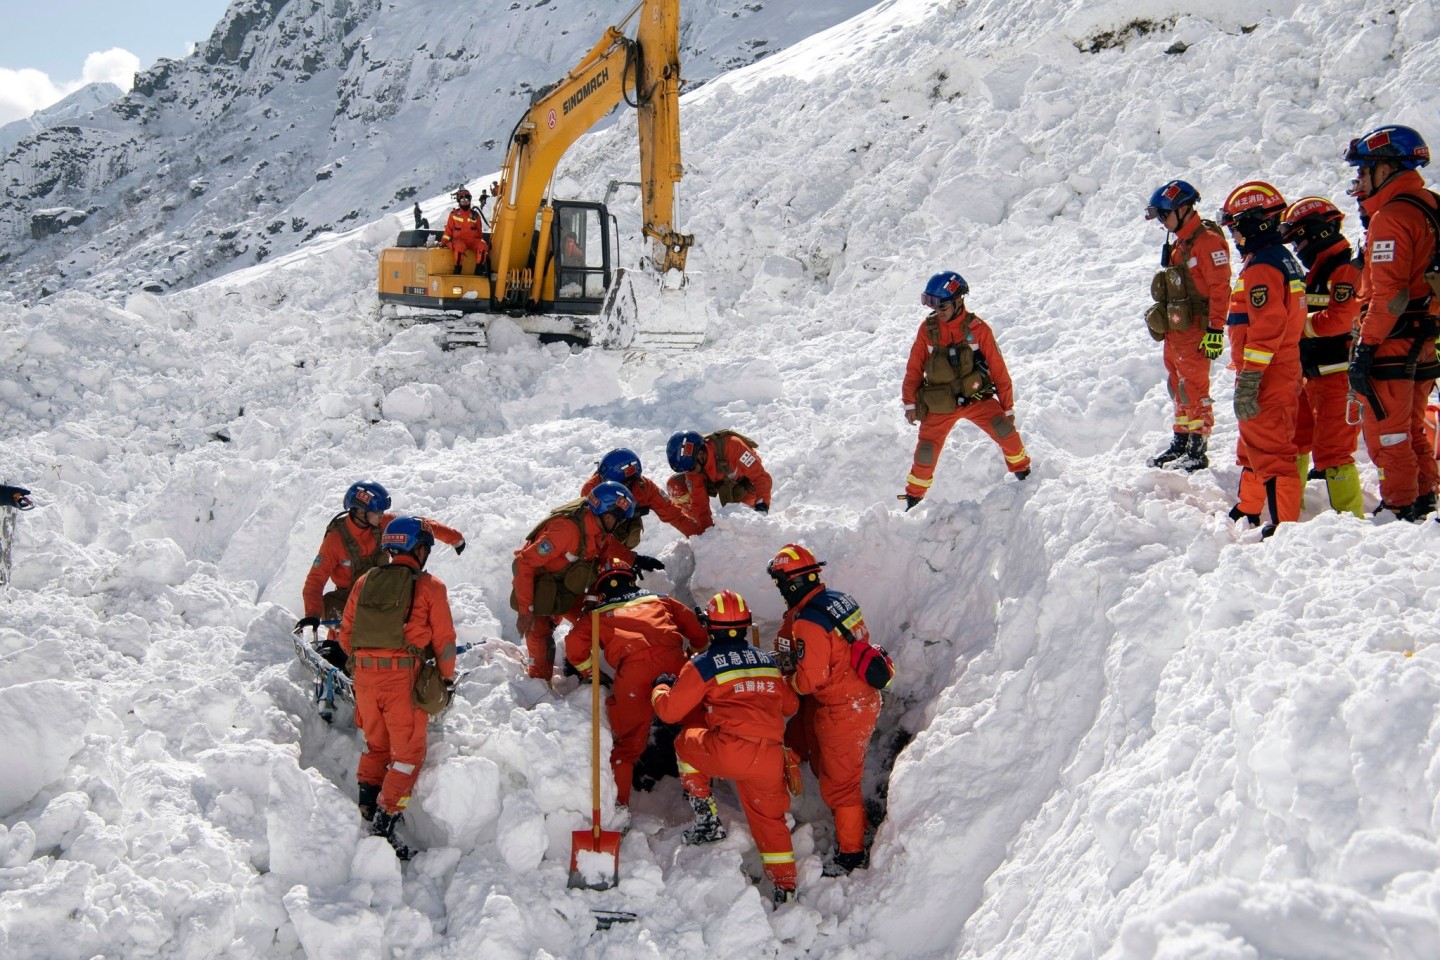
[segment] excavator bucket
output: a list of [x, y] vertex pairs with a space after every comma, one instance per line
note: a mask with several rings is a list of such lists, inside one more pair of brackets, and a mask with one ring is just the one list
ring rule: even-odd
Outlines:
[[591, 345], [610, 350], [634, 349], [664, 353], [679, 353], [697, 348], [703, 343], [708, 332], [710, 307], [703, 286], [696, 274], [682, 274], [675, 270], [658, 277], [621, 270], [617, 274], [603, 311], [592, 327]]

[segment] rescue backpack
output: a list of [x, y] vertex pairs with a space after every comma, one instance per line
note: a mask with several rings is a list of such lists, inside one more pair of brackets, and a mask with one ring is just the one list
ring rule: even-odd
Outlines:
[[718, 498], [722, 505], [740, 502], [753, 491], [753, 483], [747, 478], [734, 478], [730, 476], [731, 468], [727, 458], [725, 441], [732, 436], [747, 444], [752, 450], [758, 450], [758, 444], [746, 436], [730, 429], [722, 429], [703, 436], [713, 453], [717, 472], [722, 478], [716, 481], [706, 481], [707, 493]]
[[931, 413], [944, 415], [971, 401], [993, 394], [994, 388], [985, 359], [968, 342], [970, 318], [975, 315], [968, 314], [962, 325], [967, 339], [941, 347], [939, 319], [933, 313], [925, 320], [924, 329], [932, 348], [924, 366], [922, 384], [917, 392], [917, 411], [921, 419]]
[[412, 704], [430, 715], [438, 714], [450, 705], [450, 693], [433, 655], [408, 642], [403, 633], [413, 610], [415, 587], [421, 573], [405, 565], [393, 564], [373, 569], [363, 580], [357, 602], [351, 633], [351, 649], [403, 649], [415, 659], [417, 666], [412, 685]]
[[[578, 559], [557, 571], [541, 571], [534, 576], [533, 611], [536, 616], [557, 616], [568, 613], [593, 584], [599, 564], [598, 558], [587, 558], [584, 515], [588, 508], [585, 498], [578, 498], [555, 508], [526, 535], [525, 544], [533, 542], [543, 528], [554, 519], [563, 518], [575, 524], [579, 531]], [[518, 599], [512, 589], [510, 605], [513, 610], [519, 611]], [[512, 563], [512, 573], [517, 567]]]
[[[1224, 234], [1215, 222], [1202, 219], [1200, 228], [1191, 240], [1179, 240], [1174, 248], [1167, 240], [1162, 249], [1162, 269], [1152, 277], [1151, 294], [1155, 302], [1145, 313], [1145, 322], [1153, 340], [1162, 341], [1167, 333], [1189, 331], [1195, 324], [1197, 316], [1203, 318], [1208, 315], [1209, 301], [1199, 291], [1189, 267], [1191, 249], [1202, 233], [1210, 232], [1224, 240]], [[1181, 255], [1179, 264], [1170, 266], [1172, 249], [1178, 249]]]

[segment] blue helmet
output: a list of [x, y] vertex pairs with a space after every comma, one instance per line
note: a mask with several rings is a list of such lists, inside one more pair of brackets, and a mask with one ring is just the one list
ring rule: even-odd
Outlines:
[[592, 514], [598, 518], [610, 513], [620, 514], [622, 519], [628, 519], [632, 516], [634, 508], [633, 494], [621, 483], [610, 481], [604, 481], [594, 487], [585, 499]]
[[393, 519], [386, 526], [381, 538], [381, 547], [392, 553], [413, 553], [418, 546], [434, 547], [435, 537], [428, 521], [415, 517], [406, 516]]
[[1411, 170], [1428, 165], [1431, 152], [1420, 134], [1412, 128], [1399, 125], [1387, 125], [1378, 128], [1350, 142], [1344, 156], [1347, 163], [1358, 168], [1369, 168], [1381, 162], [1393, 163], [1405, 169]]
[[1156, 189], [1151, 195], [1145, 211], [1147, 220], [1160, 219], [1165, 213], [1175, 211], [1183, 205], [1195, 205], [1201, 199], [1198, 191], [1185, 180], [1170, 180]]
[[642, 476], [642, 466], [639, 458], [631, 449], [619, 448], [609, 452], [599, 461], [597, 472], [603, 481], [612, 481], [627, 485]]
[[673, 434], [667, 444], [667, 458], [671, 469], [682, 474], [696, 469], [696, 453], [703, 448], [705, 440], [698, 432], [686, 431]]
[[375, 482], [361, 481], [351, 485], [346, 492], [344, 499], [344, 509], [349, 510], [357, 509], [369, 512], [387, 512], [391, 506], [391, 498], [383, 486]]
[[945, 271], [933, 275], [927, 283], [921, 298], [922, 304], [928, 307], [935, 308], [967, 295], [969, 291], [968, 284], [959, 273], [952, 271]]

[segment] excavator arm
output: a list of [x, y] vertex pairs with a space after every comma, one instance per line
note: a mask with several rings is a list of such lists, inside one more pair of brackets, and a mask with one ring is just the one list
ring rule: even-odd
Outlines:
[[[619, 25], [608, 28], [605, 35], [562, 80], [540, 91], [512, 134], [497, 193], [492, 250], [492, 270], [496, 276], [494, 298], [499, 301], [539, 300], [550, 249], [552, 208], [545, 202], [556, 168], [568, 148], [624, 99], [638, 108], [644, 233], [652, 243], [651, 266], [656, 272], [683, 271], [692, 237], [674, 230], [675, 191], [682, 174], [679, 132], [678, 0], [642, 0]], [[621, 29], [638, 12], [637, 38], [626, 38]]]

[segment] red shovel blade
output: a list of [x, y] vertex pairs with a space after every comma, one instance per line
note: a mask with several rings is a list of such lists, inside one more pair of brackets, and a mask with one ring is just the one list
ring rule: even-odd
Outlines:
[[606, 890], [618, 885], [618, 858], [623, 833], [592, 828], [572, 832], [572, 850], [568, 888]]

